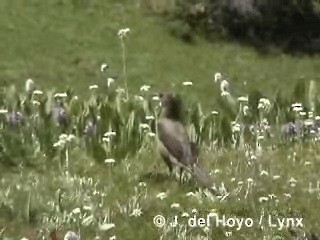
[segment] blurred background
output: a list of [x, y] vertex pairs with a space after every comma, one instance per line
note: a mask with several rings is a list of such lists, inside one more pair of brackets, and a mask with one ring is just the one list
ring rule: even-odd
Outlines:
[[320, 63], [319, 59], [320, 41], [320, 3], [315, 0], [283, 0], [277, 1], [265, 0], [261, 1], [247, 0], [133, 0], [127, 1], [103, 0], [38, 0], [22, 1], [2, 0], [0, 4], [0, 12], [2, 20], [0, 24], [1, 39], [0, 44], [0, 84], [3, 86], [15, 83], [22, 88], [27, 78], [31, 78], [43, 87], [62, 89], [71, 86], [85, 95], [90, 84], [105, 84], [105, 79], [101, 77], [100, 66], [104, 62], [108, 63], [110, 76], [120, 81], [122, 70], [122, 52], [121, 43], [117, 35], [119, 29], [130, 28], [130, 33], [126, 41], [126, 54], [128, 85], [132, 92], [138, 91], [144, 83], [162, 89], [179, 85], [186, 80], [194, 83], [195, 97], [203, 101], [215, 91], [213, 86], [214, 74], [221, 71], [239, 92], [260, 84], [266, 94], [274, 94], [275, 89], [283, 88], [286, 93], [287, 85], [301, 78], [319, 81]]

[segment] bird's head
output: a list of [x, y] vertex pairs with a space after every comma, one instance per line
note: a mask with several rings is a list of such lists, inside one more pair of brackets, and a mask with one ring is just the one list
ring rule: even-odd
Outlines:
[[159, 93], [158, 96], [161, 103], [162, 109], [162, 116], [168, 118], [176, 120], [181, 120], [180, 117], [181, 119], [182, 102], [180, 96], [176, 94], [177, 95], [174, 95], [170, 93]]

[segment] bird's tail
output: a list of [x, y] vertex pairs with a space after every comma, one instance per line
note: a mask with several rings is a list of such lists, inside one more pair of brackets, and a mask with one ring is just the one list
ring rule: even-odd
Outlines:
[[212, 191], [216, 192], [217, 190], [213, 180], [210, 176], [208, 172], [201, 168], [197, 165], [195, 164], [193, 167], [193, 169], [192, 174], [199, 184], [200, 184], [206, 188], [207, 188]]

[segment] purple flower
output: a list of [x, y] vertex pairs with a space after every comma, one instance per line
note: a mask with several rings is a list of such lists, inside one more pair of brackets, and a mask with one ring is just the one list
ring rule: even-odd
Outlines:
[[281, 132], [286, 136], [291, 136], [297, 134], [298, 131], [296, 130], [298, 130], [295, 124], [296, 123], [290, 122], [287, 123], [282, 126]]
[[22, 113], [21, 113], [18, 111], [12, 111], [8, 113], [7, 114], [6, 119], [8, 123], [12, 126], [17, 126], [22, 124], [24, 119]]
[[58, 124], [61, 126], [67, 126], [69, 123], [69, 117], [67, 112], [65, 108], [61, 105], [62, 106], [57, 106], [53, 108], [52, 112], [53, 120]]
[[85, 135], [90, 136], [95, 135], [97, 132], [97, 124], [93, 121], [89, 120], [91, 121], [88, 121], [85, 127], [84, 132]]

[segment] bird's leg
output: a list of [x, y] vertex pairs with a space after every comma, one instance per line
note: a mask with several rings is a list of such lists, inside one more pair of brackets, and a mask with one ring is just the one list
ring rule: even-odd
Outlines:
[[183, 175], [182, 177], [183, 173], [183, 169], [184, 168], [180, 167], [180, 173], [179, 180], [182, 185], [183, 181]]

